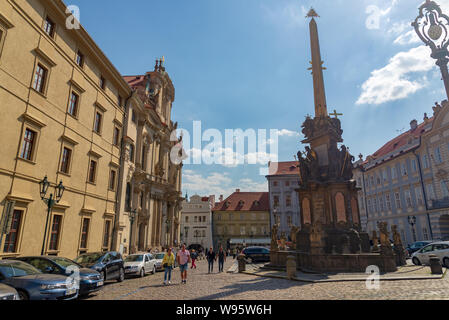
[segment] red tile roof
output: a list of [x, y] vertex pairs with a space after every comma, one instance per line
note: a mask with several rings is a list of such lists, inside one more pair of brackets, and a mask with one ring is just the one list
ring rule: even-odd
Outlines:
[[[269, 167], [269, 176], [286, 175], [299, 175], [300, 172], [298, 167], [298, 162], [294, 161], [289, 161], [291, 162], [270, 162]], [[277, 164], [277, 169], [276, 167]]]
[[128, 84], [132, 87], [140, 86], [146, 84], [144, 83], [145, 77], [145, 75], [139, 75], [135, 76], [123, 76], [123, 77]]
[[[223, 201], [218, 203], [217, 202], [212, 211], [269, 211], [269, 196], [268, 192], [235, 192]], [[226, 205], [228, 202], [228, 206]]]
[[370, 156], [367, 158], [372, 157], [375, 161], [375, 159], [383, 157], [399, 149], [408, 144], [410, 139], [415, 139], [419, 137], [426, 132], [425, 127], [433, 122], [434, 118], [432, 117], [426, 122], [419, 124], [417, 128], [413, 131], [409, 130], [386, 143], [386, 144]]

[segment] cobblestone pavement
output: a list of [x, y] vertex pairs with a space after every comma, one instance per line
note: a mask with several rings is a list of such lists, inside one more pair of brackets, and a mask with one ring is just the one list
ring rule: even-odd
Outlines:
[[107, 282], [102, 290], [89, 296], [88, 300], [213, 300], [217, 299], [248, 300], [311, 300], [328, 299], [332, 300], [343, 299], [364, 299], [371, 300], [386, 299], [390, 300], [403, 299], [444, 299], [449, 300], [449, 274], [442, 279], [422, 280], [380, 281], [380, 290], [367, 290], [364, 281], [325, 283], [309, 283], [262, 277], [246, 274], [226, 273], [235, 261], [231, 257], [225, 264], [224, 273], [218, 273], [218, 263], [214, 265], [214, 274], [207, 274], [207, 264], [205, 260], [197, 262], [198, 269], [188, 270], [188, 284], [181, 284], [179, 268], [173, 270], [172, 285], [168, 286], [163, 285], [164, 272], [159, 272], [154, 275], [149, 275], [144, 278], [132, 278], [119, 283], [113, 281]]

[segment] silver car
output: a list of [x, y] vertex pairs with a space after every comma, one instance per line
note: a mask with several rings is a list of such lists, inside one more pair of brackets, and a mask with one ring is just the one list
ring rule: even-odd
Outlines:
[[0, 301], [9, 300], [20, 300], [18, 293], [15, 289], [9, 286], [2, 284], [0, 284]]
[[150, 273], [154, 274], [156, 271], [156, 260], [151, 253], [143, 253], [141, 254], [133, 254], [128, 256], [124, 261], [125, 275], [130, 276], [138, 276], [143, 277], [147, 274]]

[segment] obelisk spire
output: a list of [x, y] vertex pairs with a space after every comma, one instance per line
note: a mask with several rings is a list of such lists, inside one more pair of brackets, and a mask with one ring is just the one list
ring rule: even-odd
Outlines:
[[313, 8], [312, 8], [306, 16], [311, 19], [309, 26], [310, 30], [311, 52], [312, 56], [311, 68], [313, 76], [314, 95], [315, 107], [315, 117], [322, 117], [328, 116], [327, 108], [323, 75], [323, 69], [327, 69], [322, 66], [324, 62], [321, 59], [319, 40], [318, 33], [317, 25], [315, 21], [314, 17], [319, 17]]

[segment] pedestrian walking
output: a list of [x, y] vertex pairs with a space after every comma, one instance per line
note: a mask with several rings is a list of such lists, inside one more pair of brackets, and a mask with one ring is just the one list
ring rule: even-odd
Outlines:
[[223, 272], [224, 263], [226, 260], [226, 255], [225, 251], [224, 251], [222, 246], [220, 246], [218, 254], [219, 266], [219, 273], [222, 272]]
[[215, 252], [214, 252], [212, 247], [211, 246], [209, 250], [206, 255], [206, 256], [208, 263], [208, 274], [212, 273], [213, 271], [213, 265], [215, 260], [216, 262], [216, 256]]
[[163, 259], [162, 263], [165, 270], [164, 277], [164, 285], [166, 285], [168, 279], [168, 284], [171, 284], [171, 275], [175, 260], [175, 258], [171, 248], [168, 248], [167, 251], [164, 256]]
[[185, 244], [183, 244], [180, 251], [178, 251], [177, 256], [177, 261], [179, 265], [180, 269], [182, 282], [180, 282], [186, 285], [188, 264], [191, 260], [190, 254], [188, 250], [186, 250], [186, 248]]
[[195, 263], [198, 256], [198, 255], [194, 249], [193, 248], [191, 255], [191, 259], [192, 263], [191, 265], [191, 269], [195, 268], [196, 269], [197, 267]]

